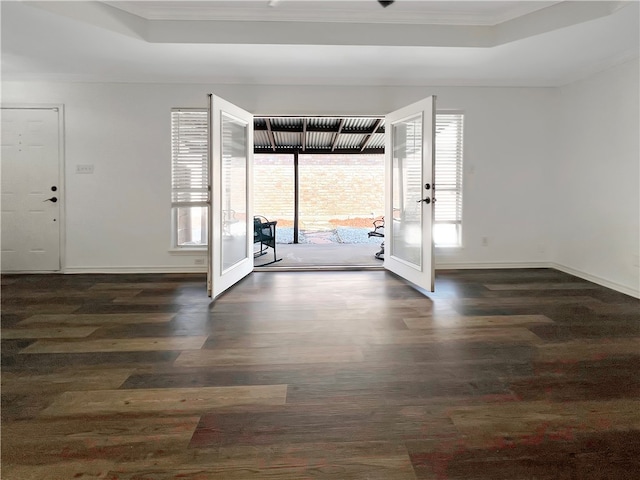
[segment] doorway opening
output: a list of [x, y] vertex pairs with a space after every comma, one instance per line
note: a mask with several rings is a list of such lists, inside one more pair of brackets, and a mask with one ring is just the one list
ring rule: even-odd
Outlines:
[[324, 268], [329, 267], [350, 268], [382, 268], [382, 242], [380, 225], [383, 221], [385, 180], [384, 153], [385, 132], [383, 118], [371, 117], [255, 117], [254, 122], [254, 212], [264, 221], [276, 221], [276, 243], [277, 255], [282, 261], [273, 264], [271, 255], [255, 257], [254, 266], [270, 264], [266, 268]]
[[[251, 149], [254, 144], [254, 115], [219, 97], [209, 94], [209, 142], [208, 155], [210, 200], [208, 256], [208, 294], [215, 298], [254, 270], [255, 244], [259, 242], [260, 248], [273, 248], [274, 263], [278, 263], [276, 251], [276, 236], [269, 227], [269, 221], [261, 222], [254, 212], [254, 163]], [[426, 291], [433, 291], [434, 285], [433, 237], [435, 190], [433, 186], [435, 151], [435, 96], [430, 96], [384, 115], [389, 127], [384, 135], [385, 161], [385, 190], [384, 260], [383, 267]], [[279, 133], [294, 135], [300, 143], [294, 144], [294, 242], [300, 231], [300, 186], [299, 161], [300, 149], [307, 153], [349, 153], [338, 150], [342, 135], [358, 136], [356, 151], [364, 153], [376, 136], [383, 137], [379, 129], [383, 122], [381, 117], [365, 130], [347, 126], [347, 119], [338, 119], [337, 130], [329, 130], [331, 141], [322, 142], [326, 147], [319, 152], [311, 151], [310, 133], [327, 134], [322, 130], [310, 132], [310, 121], [301, 119], [301, 125], [289, 128]], [[278, 153], [274, 128], [270, 119], [265, 119], [264, 129], [257, 125], [258, 135], [266, 136], [271, 152]], [[415, 210], [416, 204], [422, 207], [419, 216], [408, 213]], [[416, 250], [420, 252], [419, 257], [404, 254]], [[243, 255], [236, 257], [232, 242]], [[418, 189], [413, 186], [417, 182], [422, 186]], [[243, 185], [234, 187], [240, 180]]]

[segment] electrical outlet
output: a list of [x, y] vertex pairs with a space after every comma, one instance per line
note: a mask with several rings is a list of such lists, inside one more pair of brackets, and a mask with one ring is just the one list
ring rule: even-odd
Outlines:
[[92, 164], [79, 164], [77, 165], [76, 166], [76, 174], [93, 174], [94, 172], [94, 165]]
[[198, 258], [194, 259], [194, 264], [197, 265], [204, 265], [205, 263], [205, 259], [203, 258]]

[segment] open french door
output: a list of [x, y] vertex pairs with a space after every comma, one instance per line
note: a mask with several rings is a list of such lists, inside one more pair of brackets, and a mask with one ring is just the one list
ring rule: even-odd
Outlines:
[[252, 184], [253, 154], [253, 115], [234, 105], [214, 95], [209, 95], [209, 207], [208, 276], [207, 280], [208, 294], [215, 298], [253, 271], [253, 213]]
[[385, 248], [384, 267], [424, 290], [434, 291], [434, 262], [432, 228], [434, 216], [434, 197], [435, 121], [435, 97], [432, 96], [388, 114], [386, 118], [385, 162], [386, 168], [385, 209]]

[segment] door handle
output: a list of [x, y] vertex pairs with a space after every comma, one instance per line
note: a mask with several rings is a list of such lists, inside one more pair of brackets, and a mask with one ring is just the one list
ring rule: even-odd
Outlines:
[[422, 199], [417, 201], [417, 203], [426, 202], [424, 203], [429, 204], [431, 203], [431, 199], [428, 197], [424, 199]]
[[43, 201], [43, 202], [50, 201], [53, 203], [56, 203], [58, 201], [57, 197], [54, 196], [50, 198]]

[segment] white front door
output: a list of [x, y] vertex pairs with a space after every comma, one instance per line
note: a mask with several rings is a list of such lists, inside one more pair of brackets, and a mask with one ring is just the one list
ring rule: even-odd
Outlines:
[[59, 170], [59, 112], [57, 108], [41, 109], [33, 108], [2, 108], [1, 193], [1, 268], [3, 272], [38, 272], [59, 271], [61, 267], [60, 254], [60, 225], [61, 197]]
[[209, 250], [208, 287], [209, 295], [215, 298], [250, 273], [253, 269], [253, 212], [252, 189], [253, 154], [253, 115], [218, 97], [211, 95], [209, 109], [209, 164], [210, 186]]
[[432, 228], [434, 216], [434, 159], [435, 97], [432, 96], [386, 115], [385, 163], [386, 167], [385, 224], [385, 252], [384, 267], [425, 290], [434, 292], [434, 268]]

